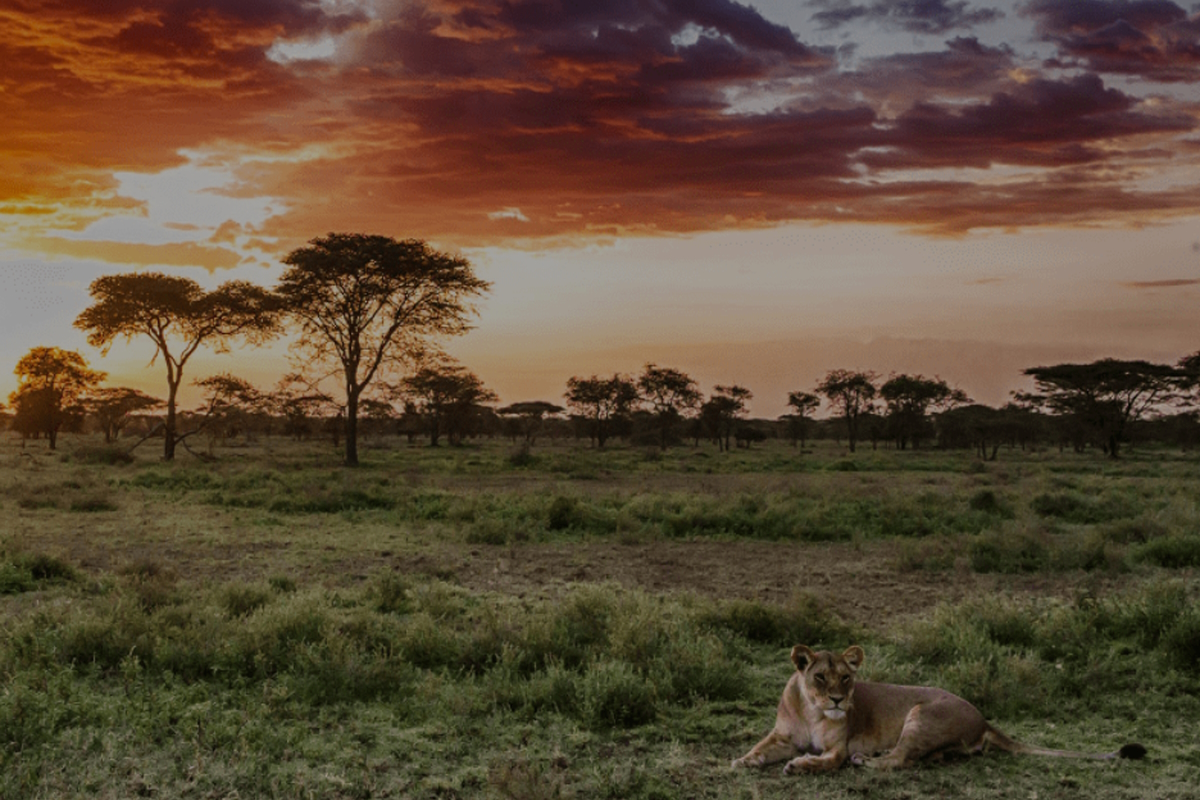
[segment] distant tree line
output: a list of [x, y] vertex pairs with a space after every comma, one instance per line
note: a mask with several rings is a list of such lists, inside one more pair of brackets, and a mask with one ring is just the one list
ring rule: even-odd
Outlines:
[[[443, 337], [466, 333], [475, 310], [470, 302], [489, 288], [463, 258], [438, 252], [423, 242], [357, 234], [328, 234], [285, 256], [287, 267], [274, 291], [234, 280], [207, 292], [190, 279], [150, 272], [103, 276], [89, 287], [94, 302], [74, 322], [105, 355], [117, 340], [149, 339], [167, 374], [165, 398], [158, 398], [127, 387], [102, 387], [106, 374], [92, 369], [79, 352], [36, 346], [15, 365], [19, 383], [4, 413], [11, 428], [27, 438], [45, 438], [53, 450], [60, 432], [94, 427], [110, 442], [134, 433], [138, 442], [161, 436], [166, 461], [198, 434], [213, 444], [232, 437], [278, 434], [298, 439], [327, 436], [343, 451], [346, 465], [357, 465], [359, 435], [398, 435], [457, 445], [477, 436], [505, 436], [531, 447], [542, 436], [586, 438], [598, 449], [615, 439], [664, 450], [685, 442], [711, 441], [722, 451], [778, 437], [801, 447], [813, 438], [844, 439], [851, 453], [865, 440], [903, 450], [928, 446], [974, 449], [982, 459], [996, 459], [1000, 448], [1051, 445], [1081, 451], [1094, 447], [1115, 460], [1129, 442], [1152, 439], [1194, 448], [1200, 438], [1196, 401], [1200, 391], [1200, 351], [1172, 365], [1112, 359], [1026, 368], [1035, 388], [997, 409], [976, 403], [938, 377], [832, 369], [814, 387], [787, 394], [788, 413], [775, 420], [749, 419], [750, 389], [734, 384], [718, 385], [706, 399], [692, 378], [680, 370], [647, 363], [640, 375], [573, 376], [567, 380], [563, 406], [541, 399], [496, 407], [499, 398], [469, 369], [446, 356], [438, 345]], [[178, 396], [189, 360], [202, 345], [227, 353], [236, 342], [259, 345], [291, 329], [297, 334], [291, 344], [299, 369], [265, 391], [232, 374], [219, 374], [192, 382], [204, 391], [199, 408], [179, 410]], [[829, 417], [816, 419], [823, 402]]]

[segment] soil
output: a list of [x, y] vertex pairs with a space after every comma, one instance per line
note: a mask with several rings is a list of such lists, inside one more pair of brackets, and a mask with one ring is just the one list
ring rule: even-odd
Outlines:
[[937, 605], [992, 594], [1068, 597], [1083, 588], [1095, 592], [1107, 590], [1107, 579], [1078, 575], [1001, 576], [972, 574], [964, 565], [945, 571], [906, 571], [898, 569], [895, 543], [839, 544], [792, 544], [745, 541], [696, 541], [635, 544], [591, 543], [473, 547], [459, 559], [422, 555], [394, 555], [391, 562], [398, 572], [432, 574], [452, 579], [469, 588], [523, 596], [583, 582], [610, 582], [655, 593], [683, 591], [724, 598], [741, 598], [783, 603], [799, 591], [814, 594], [842, 619], [877, 629], [889, 627], [909, 617], [925, 614]]

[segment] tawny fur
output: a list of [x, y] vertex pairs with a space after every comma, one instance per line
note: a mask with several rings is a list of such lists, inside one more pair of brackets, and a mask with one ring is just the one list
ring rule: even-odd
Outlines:
[[1113, 753], [1092, 754], [1032, 747], [1017, 742], [990, 725], [971, 703], [943, 689], [856, 681], [855, 676], [866, 655], [856, 644], [839, 654], [796, 645], [790, 654], [796, 670], [783, 690], [773, 730], [743, 757], [734, 761], [732, 767], [758, 767], [786, 760], [785, 773], [813, 772], [835, 770], [847, 761], [881, 769], [907, 768], [922, 759], [954, 754], [970, 754], [993, 748], [1009, 752], [1050, 756], [1108, 759], [1120, 757], [1141, 758], [1145, 751], [1140, 745], [1130, 744]]

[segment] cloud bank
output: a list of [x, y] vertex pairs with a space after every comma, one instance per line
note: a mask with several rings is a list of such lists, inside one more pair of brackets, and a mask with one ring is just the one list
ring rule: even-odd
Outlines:
[[[458, 245], [537, 243], [766, 226], [792, 221], [884, 223], [939, 235], [1048, 225], [1143, 224], [1200, 211], [1195, 85], [1200, 79], [1200, 17], [1167, 0], [1039, 0], [1005, 8], [939, 0], [816, 3], [810, 29], [795, 31], [734, 0], [604, 0], [570, 4], [541, 0], [341, 0], [116, 0], [14, 0], [0, 10], [0, 113], [7, 122], [0, 149], [8, 173], [0, 189], [0, 212], [14, 241], [76, 253], [81, 231], [105, 216], [145, 214], [144, 203], [121, 195], [114, 172], [157, 172], [190, 161], [230, 171], [229, 197], [277, 197], [279, 210], [259, 226], [232, 219], [198, 249], [211, 265], [229, 262], [211, 249], [279, 251], [327, 230], [348, 229], [414, 235]], [[874, 27], [942, 38], [922, 47], [845, 61], [852, 48], [817, 43], [833, 28], [853, 42]], [[997, 44], [981, 34], [1000, 23], [1025, 26], [1025, 38]], [[227, 234], [232, 226], [244, 233], [239, 246]], [[131, 263], [151, 256], [129, 250]]]

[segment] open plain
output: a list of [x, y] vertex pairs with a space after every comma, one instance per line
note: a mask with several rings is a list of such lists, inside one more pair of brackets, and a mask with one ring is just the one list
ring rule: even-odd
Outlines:
[[[11, 797], [345, 797], [651, 798], [734, 797], [1200, 797], [1200, 581], [1200, 461], [1194, 453], [1136, 447], [1116, 462], [1096, 453], [1004, 450], [990, 463], [960, 451], [863, 449], [853, 455], [828, 440], [802, 450], [777, 441], [724, 453], [709, 445], [666, 450], [549, 441], [527, 450], [498, 440], [454, 448], [411, 447], [392, 437], [366, 443], [360, 468], [344, 469], [330, 444], [270, 438], [213, 447], [209, 458], [160, 463], [148, 443], [129, 458], [91, 438], [66, 436], [53, 453], [42, 442], [7, 439], [0, 451], [0, 626], [0, 767], [0, 796]], [[941, 685], [969, 699], [1005, 732], [1040, 745], [1099, 752], [1140, 740], [1151, 753], [1143, 762], [1102, 763], [991, 755], [889, 775], [849, 767], [831, 776], [784, 778], [778, 768], [732, 773], [727, 766], [768, 730], [796, 642], [827, 648], [864, 645], [866, 679]]]

